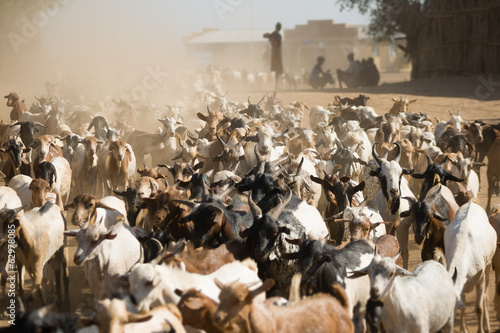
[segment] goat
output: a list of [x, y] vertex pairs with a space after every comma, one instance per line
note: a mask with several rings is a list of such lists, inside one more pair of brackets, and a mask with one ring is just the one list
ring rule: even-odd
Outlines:
[[115, 298], [113, 299], [104, 299], [98, 303], [97, 308], [96, 317], [92, 320], [81, 319], [80, 321], [85, 320], [86, 325], [94, 324], [97, 325], [100, 333], [117, 333], [122, 332], [133, 333], [156, 332], [172, 332], [185, 333], [186, 331], [182, 323], [182, 318], [181, 314], [175, 305], [169, 304], [156, 307], [146, 313], [137, 314], [129, 312], [126, 307], [125, 301]]
[[98, 144], [102, 144], [102, 141], [97, 140], [97, 138], [91, 136], [79, 141], [82, 145], [77, 147], [71, 163], [73, 188], [76, 194], [79, 195], [86, 193], [91, 193], [95, 194], [97, 189], [98, 163], [97, 149]]
[[403, 113], [409, 112], [409, 105], [417, 101], [416, 99], [412, 100], [408, 100], [408, 96], [406, 94], [405, 97], [401, 96], [399, 99], [395, 98], [391, 98], [394, 102], [394, 103], [389, 112], [390, 114], [394, 114]]
[[11, 121], [17, 121], [23, 113], [27, 111], [27, 109], [24, 103], [24, 100], [21, 101], [17, 93], [12, 92], [7, 95], [3, 97], [8, 99], [7, 100], [7, 106], [12, 107], [13, 107], [12, 111], [10, 113], [10, 117]]
[[393, 332], [434, 332], [441, 331], [451, 333], [453, 329], [456, 298], [454, 294], [454, 281], [442, 265], [434, 261], [426, 261], [417, 266], [413, 273], [395, 265], [395, 258], [385, 257], [375, 255], [370, 265], [363, 269], [354, 273], [351, 277], [357, 277], [369, 274], [370, 278], [370, 292], [371, 300], [383, 302], [381, 317], [381, 324], [387, 330]]
[[[444, 253], [444, 230], [454, 218], [456, 213], [459, 208], [451, 191], [445, 186], [438, 184], [430, 189], [423, 201], [417, 201], [413, 198], [408, 198], [410, 205], [410, 210], [401, 212], [400, 217], [410, 217], [402, 222], [398, 228], [408, 230], [412, 224], [416, 242], [419, 246], [423, 243], [421, 254], [422, 260], [438, 259], [435, 256], [435, 249], [440, 248]], [[408, 252], [407, 248], [408, 244], [408, 236], [405, 234], [405, 240], [401, 242], [402, 252], [406, 254]], [[398, 236], [400, 234], [398, 229]]]
[[[3, 230], [15, 230], [18, 246], [16, 249], [16, 257], [19, 262], [26, 267], [29, 274], [33, 276], [32, 296], [36, 293], [40, 298], [42, 304], [46, 304], [46, 298], [45, 291], [41, 284], [43, 279], [48, 277], [44, 275], [44, 269], [47, 264], [54, 270], [56, 278], [57, 300], [60, 305], [63, 300], [63, 295], [61, 291], [61, 282], [60, 278], [62, 273], [64, 288], [64, 306], [69, 309], [69, 281], [67, 259], [64, 253], [64, 239], [63, 234], [65, 227], [65, 220], [59, 208], [53, 204], [48, 202], [39, 209], [24, 213], [21, 207], [10, 209], [6, 207], [0, 210], [0, 223]], [[22, 290], [22, 284], [18, 287]]]
[[486, 292], [487, 288], [487, 283], [492, 264], [492, 260], [497, 246], [497, 236], [494, 228], [489, 224], [487, 215], [482, 207], [470, 201], [470, 202], [460, 207], [456, 213], [454, 218], [446, 228], [444, 234], [444, 242], [446, 265], [449, 274], [452, 275], [458, 272], [454, 288], [458, 306], [461, 311], [461, 331], [467, 331], [465, 321], [465, 293], [469, 292], [476, 288], [476, 312], [478, 320], [479, 332], [490, 331], [487, 298]]
[[134, 152], [129, 144], [122, 140], [120, 140], [111, 142], [108, 153], [103, 149], [99, 155], [98, 166], [99, 164], [98, 177], [104, 187], [104, 194], [109, 195], [111, 194], [111, 190], [118, 189], [119, 186], [124, 186], [125, 190], [128, 185], [129, 187], [129, 182], [134, 175], [136, 167], [136, 161]]
[[[73, 225], [82, 227], [86, 224], [91, 225], [102, 223], [106, 229], [108, 229], [119, 221], [121, 221], [127, 214], [124, 202], [121, 200], [113, 196], [105, 197], [99, 200], [98, 198], [90, 194], [85, 194], [76, 196], [71, 203], [65, 205], [63, 209], [67, 210], [73, 207], [74, 211], [71, 220]], [[124, 219], [125, 224], [129, 223]]]
[[49, 182], [50, 188], [56, 196], [56, 204], [63, 210], [70, 194], [72, 175], [72, 171], [68, 161], [63, 157], [56, 157], [50, 162], [44, 162], [40, 163], [38, 168], [35, 172], [35, 178], [43, 179]]
[[[256, 298], [261, 294], [272, 288], [274, 284], [273, 279], [266, 279], [262, 286], [250, 291], [250, 285], [237, 281], [226, 284], [216, 279], [216, 284], [221, 290], [219, 297], [220, 303], [214, 315], [215, 323], [224, 328], [234, 323], [244, 332], [266, 332], [275, 333], [284, 331], [292, 333], [305, 332], [312, 330], [316, 332], [355, 332], [347, 311], [348, 302], [345, 292], [337, 285], [333, 286], [339, 299], [337, 299], [329, 295], [320, 294], [303, 299], [289, 306], [277, 306], [260, 303]], [[311, 308], [315, 309], [317, 315], [313, 316], [308, 315]]]
[[136, 263], [142, 263], [143, 259], [142, 248], [129, 226], [119, 222], [108, 230], [105, 228], [104, 223], [89, 225], [79, 230], [64, 231], [64, 235], [69, 236], [76, 237], [78, 244], [74, 257], [74, 264], [79, 265], [84, 264], [86, 273], [86, 277], [93, 294], [96, 299], [103, 299], [120, 290], [120, 284], [117, 279], [123, 274], [127, 273]]
[[219, 290], [214, 282], [214, 276], [222, 281], [227, 282], [237, 279], [243, 282], [254, 283], [260, 281], [258, 277], [255, 263], [250, 258], [242, 262], [236, 261], [225, 265], [209, 275], [203, 275], [186, 272], [175, 267], [169, 267], [161, 265], [155, 265], [156, 262], [135, 265], [124, 279], [128, 279], [129, 289], [131, 294], [134, 298], [139, 311], [143, 311], [158, 305], [172, 303], [177, 304], [181, 298], [174, 292], [176, 288], [183, 290], [196, 287], [206, 295], [214, 300], [218, 300]]

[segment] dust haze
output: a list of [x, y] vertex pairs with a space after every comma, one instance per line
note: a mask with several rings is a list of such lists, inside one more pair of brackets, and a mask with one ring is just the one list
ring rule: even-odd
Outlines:
[[[35, 96], [47, 95], [46, 82], [55, 83], [57, 93], [74, 103], [89, 104], [96, 100], [127, 98], [131, 100], [149, 102], [158, 106], [177, 103], [190, 98], [200, 87], [199, 80], [204, 66], [191, 62], [186, 55], [182, 41], [183, 32], [179, 31], [179, 24], [190, 25], [189, 19], [182, 13], [183, 18], [176, 18], [175, 6], [157, 1], [129, 1], [65, 0], [21, 1], [5, 0], [0, 5], [0, 15], [3, 40], [0, 63], [4, 69], [0, 71], [0, 86], [4, 95], [11, 91], [18, 92], [28, 107], [35, 101]], [[244, 68], [245, 64], [236, 59], [234, 63], [226, 65], [230, 68]], [[2, 115], [5, 120], [9, 108], [2, 103]], [[213, 12], [214, 27], [220, 23]]]

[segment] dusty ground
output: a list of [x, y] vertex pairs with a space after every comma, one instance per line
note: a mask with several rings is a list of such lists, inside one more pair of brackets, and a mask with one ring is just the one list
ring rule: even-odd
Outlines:
[[[467, 120], [500, 118], [500, 77], [489, 78], [487, 75], [461, 78], [428, 79], [415, 82], [409, 82], [391, 83], [408, 79], [408, 75], [383, 75], [381, 82], [386, 83], [376, 87], [365, 89], [346, 89], [342, 90], [334, 89], [319, 91], [304, 90], [296, 91], [278, 91], [278, 97], [285, 103], [293, 101], [302, 101], [309, 105], [321, 105], [325, 106], [333, 102], [334, 96], [353, 97], [360, 93], [370, 96], [369, 105], [374, 107], [378, 114], [382, 114], [388, 111], [392, 105], [391, 98], [406, 95], [411, 99], [417, 99], [417, 102], [411, 105], [411, 111], [427, 113], [431, 116], [441, 119], [449, 119], [448, 111], [460, 110], [462, 117]], [[73, 265], [72, 259], [75, 251], [75, 242], [72, 238], [69, 242], [70, 270], [70, 283], [71, 311], [85, 312], [92, 303], [92, 297], [84, 278], [83, 267]], [[500, 329], [500, 325], [493, 308], [494, 284], [494, 276], [492, 272], [488, 289], [489, 301], [489, 311], [492, 331]], [[475, 331], [477, 329], [473, 303], [474, 293], [470, 293], [467, 298], [467, 321], [470, 330]], [[227, 96], [228, 100], [246, 100], [250, 94], [252, 100], [260, 100], [264, 92], [229, 92]], [[420, 262], [419, 250], [414, 241], [410, 241], [410, 269]], [[486, 204], [487, 186], [483, 184], [479, 195], [479, 199], [484, 208]], [[0, 108], [4, 119], [8, 119], [8, 111], [4, 106]], [[500, 197], [494, 197], [491, 205], [500, 204]], [[482, 168], [481, 178], [486, 179], [486, 168]], [[3, 89], [4, 93], [10, 90]], [[458, 316], [456, 321], [458, 325]]]

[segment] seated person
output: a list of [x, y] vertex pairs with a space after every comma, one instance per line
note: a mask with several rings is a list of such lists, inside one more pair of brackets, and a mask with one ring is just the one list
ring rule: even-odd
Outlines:
[[349, 65], [348, 70], [344, 71], [337, 69], [337, 75], [339, 83], [339, 87], [342, 88], [342, 82], [344, 82], [347, 87], [358, 87], [359, 85], [361, 70], [361, 63], [354, 59], [354, 55], [351, 51], [347, 56], [347, 60], [349, 61]]
[[321, 56], [317, 57], [317, 62], [311, 71], [309, 78], [309, 83], [314, 89], [323, 88], [328, 83], [329, 83], [333, 84], [333, 80], [329, 69], [325, 72], [323, 71], [322, 66], [325, 60], [325, 58]]

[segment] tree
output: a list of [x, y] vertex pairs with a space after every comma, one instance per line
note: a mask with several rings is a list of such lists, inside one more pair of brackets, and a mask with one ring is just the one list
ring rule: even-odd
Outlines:
[[397, 45], [402, 49], [412, 62], [412, 79], [434, 76], [471, 74], [476, 73], [500, 73], [500, 66], [498, 60], [500, 53], [500, 44], [497, 39], [500, 32], [500, 2], [495, 0], [337, 0], [343, 10], [356, 8], [364, 14], [369, 12], [372, 20], [368, 27], [368, 34], [378, 40], [383, 39], [394, 39], [401, 34], [405, 36], [406, 45]]

